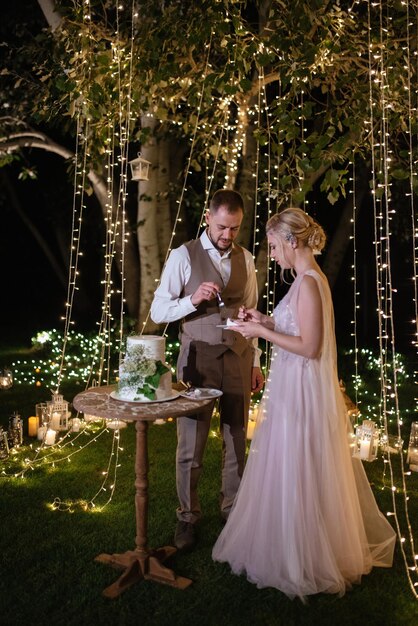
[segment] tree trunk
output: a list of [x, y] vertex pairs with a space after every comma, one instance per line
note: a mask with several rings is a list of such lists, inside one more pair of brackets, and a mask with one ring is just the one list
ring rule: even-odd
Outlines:
[[137, 235], [138, 239], [140, 260], [140, 288], [139, 309], [138, 330], [142, 331], [144, 322], [148, 332], [153, 332], [156, 326], [149, 317], [149, 312], [157, 281], [160, 276], [160, 264], [157, 225], [157, 201], [158, 181], [155, 173], [158, 169], [158, 147], [154, 132], [156, 121], [154, 117], [149, 115], [145, 115], [141, 117], [142, 128], [150, 128], [151, 133], [147, 142], [142, 145], [141, 156], [151, 162], [152, 173], [148, 181], [139, 181], [138, 189]]
[[255, 175], [257, 148], [257, 143], [253, 133], [254, 129], [252, 124], [248, 123], [246, 128], [245, 141], [245, 147], [242, 158], [242, 169], [239, 176], [237, 189], [241, 194], [244, 200], [245, 210], [244, 215], [239, 234], [238, 243], [251, 250], [253, 247], [252, 239], [254, 230], [255, 198], [256, 191], [255, 187], [256, 181]]
[[170, 183], [170, 149], [171, 145], [169, 140], [161, 139], [158, 144], [158, 159], [157, 182], [158, 186], [157, 201], [157, 220], [159, 228], [158, 238], [160, 267], [164, 265], [171, 239], [172, 229], [170, 209], [170, 199], [169, 195]]

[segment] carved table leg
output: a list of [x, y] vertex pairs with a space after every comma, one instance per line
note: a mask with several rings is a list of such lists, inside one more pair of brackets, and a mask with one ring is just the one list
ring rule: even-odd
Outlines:
[[135, 498], [136, 524], [136, 549], [120, 554], [102, 554], [96, 557], [95, 561], [112, 566], [116, 569], [124, 570], [118, 580], [103, 591], [103, 595], [110, 598], [118, 597], [122, 592], [137, 582], [144, 579], [166, 584], [183, 590], [190, 585], [192, 580], [178, 576], [173, 571], [162, 564], [165, 560], [176, 552], [176, 547], [166, 546], [153, 551], [147, 548], [148, 507], [148, 446], [147, 442], [148, 422], [139, 420], [136, 424], [136, 453], [135, 472], [136, 476], [135, 485], [136, 489]]

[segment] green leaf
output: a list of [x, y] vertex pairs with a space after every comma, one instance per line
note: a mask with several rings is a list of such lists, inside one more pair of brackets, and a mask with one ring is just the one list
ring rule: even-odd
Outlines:
[[[138, 394], [142, 394], [150, 400], [155, 400], [156, 398], [156, 393], [155, 388], [152, 387], [146, 384], [144, 386], [140, 387], [138, 387], [137, 392]], [[139, 400], [141, 399], [141, 395], [135, 396], [135, 400]]]
[[336, 190], [332, 190], [327, 196], [327, 198], [330, 204], [333, 205], [335, 204], [339, 197], [339, 192]]

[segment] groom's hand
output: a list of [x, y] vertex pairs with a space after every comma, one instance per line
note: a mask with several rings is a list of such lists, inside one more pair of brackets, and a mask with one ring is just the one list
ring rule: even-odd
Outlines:
[[264, 384], [264, 377], [262, 372], [260, 368], [258, 367], [253, 367], [252, 370], [251, 379], [252, 377], [251, 384], [251, 389], [252, 393], [255, 393], [261, 390]]

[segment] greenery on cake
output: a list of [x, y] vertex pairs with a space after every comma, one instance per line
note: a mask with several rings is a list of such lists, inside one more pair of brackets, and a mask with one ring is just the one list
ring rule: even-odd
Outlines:
[[136, 395], [133, 400], [141, 400], [141, 396], [145, 396], [149, 400], [156, 400], [156, 394], [161, 378], [169, 369], [162, 361], [153, 359], [148, 356], [146, 347], [143, 345], [131, 346], [121, 362], [124, 375], [120, 377], [119, 384], [119, 390], [121, 391], [126, 387], [135, 389]]

